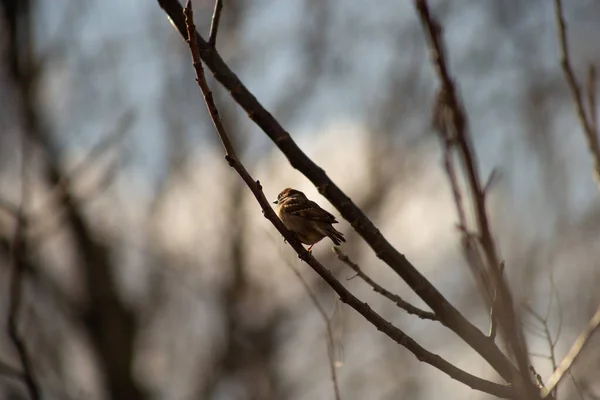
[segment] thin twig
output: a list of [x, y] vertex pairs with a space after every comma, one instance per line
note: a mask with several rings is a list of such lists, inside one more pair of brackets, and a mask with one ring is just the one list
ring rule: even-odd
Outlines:
[[29, 145], [27, 137], [23, 137], [23, 143], [21, 175], [21, 201], [17, 215], [15, 231], [11, 250], [12, 268], [10, 283], [9, 302], [7, 323], [8, 335], [16, 350], [21, 364], [24, 383], [32, 400], [39, 400], [41, 397], [39, 385], [35, 376], [29, 351], [25, 342], [18, 329], [18, 323], [23, 295], [23, 278], [26, 268], [27, 246], [27, 242], [25, 234], [25, 210], [28, 204], [29, 192], [27, 173], [29, 158]]
[[[564, 16], [561, 0], [554, 0], [556, 25], [560, 50], [560, 61], [565, 77], [568, 86], [571, 93], [575, 109], [586, 138], [587, 144], [593, 160], [595, 177], [600, 185], [600, 147], [598, 143], [598, 134], [594, 128], [593, 118], [588, 118], [585, 111], [581, 90], [578, 83], [572, 68], [567, 37], [567, 27]], [[595, 113], [595, 108], [590, 112]]]
[[596, 104], [596, 92], [597, 88], [596, 81], [596, 73], [594, 65], [589, 65], [588, 76], [587, 90], [588, 98], [588, 108], [590, 115], [590, 122], [592, 130], [595, 134], [594, 138], [598, 141], [598, 126]]
[[546, 384], [545, 388], [542, 392], [542, 394], [545, 398], [556, 387], [563, 377], [564, 375], [571, 367], [591, 336], [600, 324], [600, 305], [586, 326], [575, 341], [567, 354], [554, 371]]
[[259, 181], [254, 180], [237, 157], [227, 133], [221, 121], [211, 92], [207, 84], [200, 57], [193, 17], [191, 2], [187, 1], [184, 12], [186, 32], [191, 53], [197, 81], [203, 94], [206, 105], [218, 135], [224, 146], [228, 163], [240, 176], [251, 191], [262, 209], [264, 215], [275, 227], [289, 244], [296, 252], [301, 260], [307, 263], [339, 296], [341, 301], [349, 305], [382, 332], [399, 344], [403, 346], [420, 360], [435, 367], [449, 376], [472, 388], [504, 398], [514, 398], [515, 393], [512, 387], [499, 384], [479, 378], [458, 368], [441, 357], [428, 351], [401, 330], [372, 310], [370, 306], [356, 297], [349, 291], [319, 262], [306, 250], [298, 240], [283, 224], [277, 216], [265, 196]]
[[[257, 124], [287, 158], [291, 165], [298, 170], [311, 181], [322, 195], [331, 203], [373, 250], [375, 254], [406, 282], [409, 287], [439, 316], [445, 326], [449, 328], [479, 354], [507, 381], [512, 379], [516, 370], [508, 357], [458, 310], [442, 294], [406, 257], [391, 244], [367, 216], [328, 176], [323, 169], [316, 164], [303, 152], [291, 136], [273, 116], [255, 97], [225, 62], [216, 50], [196, 32], [195, 36], [199, 49], [200, 56], [217, 81], [225, 87], [232, 97], [246, 112], [249, 118]], [[157, 0], [158, 5], [163, 9], [173, 25], [185, 40], [189, 37], [181, 4], [176, 0]]]
[[[561, 336], [563, 323], [563, 316], [562, 307], [558, 291], [554, 282], [553, 276], [551, 275], [550, 279], [552, 291], [556, 299], [556, 303], [558, 312], [558, 324], [556, 336], [551, 345], [555, 347], [559, 340]], [[547, 314], [547, 318], [549, 314]]]
[[331, 247], [339, 259], [341, 261], [347, 265], [364, 281], [373, 288], [375, 292], [380, 294], [397, 305], [400, 308], [411, 314], [415, 315], [422, 319], [426, 319], [435, 321], [439, 321], [439, 319], [434, 313], [423, 310], [415, 306], [404, 300], [399, 296], [389, 291], [378, 284], [372, 279], [355, 263], [344, 253], [337, 247]]
[[[498, 293], [498, 289], [497, 285], [494, 285], [492, 298], [491, 302], [490, 313], [490, 328], [488, 336], [489, 336], [491, 340], [495, 340], [497, 334], [498, 320], [496, 309], [497, 310]], [[504, 262], [501, 262], [500, 267], [500, 276], [501, 278], [504, 271]]]
[[[490, 281], [485, 272], [485, 266], [479, 250], [478, 241], [479, 236], [470, 232], [464, 207], [462, 192], [454, 163], [454, 150], [458, 147], [457, 128], [453, 123], [457, 119], [453, 116], [462, 114], [452, 109], [447, 89], [442, 88], [437, 95], [432, 120], [432, 124], [438, 135], [442, 144], [444, 154], [443, 161], [445, 171], [449, 181], [458, 218], [458, 228], [461, 234], [461, 242], [466, 259], [470, 268], [487, 295], [490, 306], [490, 328], [488, 336], [493, 341], [496, 337], [498, 321], [497, 315], [494, 311], [497, 299], [497, 285]], [[480, 195], [475, 195], [476, 189], [471, 191], [475, 198], [474, 203], [480, 201], [485, 205], [485, 196], [488, 191], [495, 173], [492, 173]], [[474, 165], [469, 151], [460, 153], [468, 158], [466, 165]], [[504, 264], [500, 264], [503, 271]]]
[[324, 322], [326, 327], [328, 360], [332, 383], [336, 400], [341, 400], [341, 398], [337, 376], [334, 352], [335, 345], [333, 337], [333, 331], [331, 326], [331, 322], [325, 310], [317, 297], [299, 271], [293, 266], [291, 262], [287, 262], [288, 267], [291, 269], [298, 279], [317, 310], [321, 316]]
[[215, 47], [220, 20], [223, 5], [222, 0], [215, 0], [214, 10], [211, 22], [209, 38], [208, 42], [210, 46]]
[[[541, 324], [543, 331], [543, 336], [548, 346], [550, 353], [547, 358], [551, 361], [552, 370], [556, 370], [557, 366], [555, 352], [555, 341], [552, 337], [549, 327], [548, 320], [549, 315], [549, 311], [547, 311], [546, 315], [542, 316], [539, 314], [532, 308], [528, 305], [523, 306], [534, 318], [537, 322]], [[556, 388], [555, 387], [553, 395], [554, 400], [558, 399], [557, 394]], [[549, 302], [550, 305], [552, 302], [552, 295]]]
[[585, 400], [585, 397], [584, 397], [582, 388], [581, 388], [579, 383], [576, 380], [570, 369], [569, 369], [568, 373], [578, 394], [581, 400]]

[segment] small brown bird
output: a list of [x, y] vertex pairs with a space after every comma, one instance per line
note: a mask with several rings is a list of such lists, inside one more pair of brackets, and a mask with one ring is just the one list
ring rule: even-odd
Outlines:
[[301, 243], [309, 245], [308, 252], [318, 242], [327, 236], [332, 240], [335, 245], [339, 245], [346, 241], [342, 233], [337, 230], [331, 225], [338, 222], [334, 216], [322, 208], [316, 203], [307, 199], [307, 197], [300, 191], [290, 188], [285, 188], [278, 196], [274, 204], [277, 204], [276, 212], [286, 227], [295, 234]]

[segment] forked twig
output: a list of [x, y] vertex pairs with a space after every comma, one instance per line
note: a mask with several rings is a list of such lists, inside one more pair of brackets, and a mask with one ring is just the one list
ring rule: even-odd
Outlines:
[[400, 308], [411, 314], [415, 315], [422, 319], [426, 319], [434, 321], [439, 321], [439, 318], [434, 313], [423, 310], [415, 306], [404, 300], [399, 296], [389, 291], [378, 284], [363, 271], [358, 264], [354, 263], [350, 258], [337, 247], [332, 247], [339, 260], [347, 265], [364, 281], [370, 286], [372, 287], [375, 292], [380, 294], [397, 305]]
[[[598, 133], [595, 129], [594, 117], [588, 117], [585, 110], [581, 90], [576, 78], [571, 64], [567, 34], [567, 27], [564, 16], [561, 0], [554, 0], [556, 25], [560, 51], [560, 61], [565, 77], [568, 86], [572, 96], [574, 106], [579, 120], [585, 135], [589, 150], [593, 159], [594, 171], [597, 182], [600, 184], [600, 147], [598, 141]], [[589, 95], [593, 96], [591, 103], [596, 103], [592, 93], [594, 79], [590, 79], [591, 84]], [[595, 114], [596, 110], [591, 108], [590, 113]]]

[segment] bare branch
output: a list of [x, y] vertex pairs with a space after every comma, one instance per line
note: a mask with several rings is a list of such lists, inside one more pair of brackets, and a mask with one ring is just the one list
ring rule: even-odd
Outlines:
[[27, 242], [25, 234], [25, 226], [26, 222], [24, 209], [27, 207], [29, 196], [29, 182], [27, 178], [27, 171], [29, 159], [29, 146], [27, 138], [23, 137], [23, 144], [21, 174], [21, 203], [18, 211], [14, 236], [11, 250], [12, 268], [9, 287], [9, 301], [7, 323], [8, 335], [16, 350], [21, 364], [24, 383], [32, 400], [39, 400], [41, 396], [39, 385], [35, 376], [29, 351], [25, 342], [18, 329], [18, 323], [23, 294], [23, 277], [27, 268], [26, 264], [27, 250]]
[[[600, 147], [598, 143], [598, 133], [595, 129], [596, 124], [592, 122], [594, 118], [588, 118], [585, 111], [581, 91], [573, 70], [571, 63], [566, 31], [567, 27], [564, 16], [561, 0], [554, 0], [556, 25], [560, 50], [560, 61], [573, 101], [577, 115], [585, 135], [589, 150], [592, 156], [594, 167], [594, 174], [597, 182], [600, 184]], [[595, 109], [591, 109], [591, 113], [595, 113]], [[595, 103], [593, 96], [591, 103]], [[593, 87], [593, 79], [591, 79], [592, 85]]]
[[[448, 124], [452, 129], [451, 136], [456, 142], [457, 150], [460, 154], [474, 206], [480, 243], [486, 256], [488, 267], [493, 278], [494, 290], [498, 291], [499, 301], [494, 306], [499, 313], [499, 318], [502, 323], [501, 327], [517, 362], [522, 380], [523, 395], [532, 398], [537, 395], [535, 387], [530, 383], [528, 354], [525, 341], [519, 328], [510, 292], [500, 272], [500, 260], [496, 249], [487, 215], [485, 196], [480, 180], [477, 162], [476, 158], [468, 131], [466, 114], [458, 95], [452, 78], [450, 74], [441, 36], [442, 29], [439, 23], [431, 15], [427, 1], [423, 0], [415, 0], [415, 4], [428, 44], [431, 59], [441, 85], [438, 101], [446, 112]], [[512, 383], [517, 375], [512, 375], [508, 380]]]
[[584, 396], [583, 395], [583, 391], [580, 385], [575, 378], [572, 373], [570, 369], [569, 369], [568, 373], [578, 394], [578, 395], [581, 400], [585, 400]]
[[334, 353], [335, 344], [333, 337], [333, 331], [331, 326], [331, 322], [325, 310], [317, 297], [299, 271], [288, 261], [287, 265], [293, 272], [298, 279], [317, 310], [321, 316], [326, 326], [327, 342], [328, 361], [335, 398], [337, 400], [341, 400], [341, 398], [337, 376]]
[[423, 310], [415, 306], [404, 300], [399, 296], [389, 291], [378, 284], [373, 280], [355, 263], [344, 253], [337, 247], [332, 247], [338, 258], [347, 265], [363, 280], [372, 287], [375, 292], [380, 294], [397, 305], [400, 308], [411, 314], [415, 315], [422, 319], [426, 319], [435, 321], [439, 321], [439, 319], [434, 313]]
[[[324, 170], [317, 165], [301, 150], [288, 133], [271, 114], [263, 107], [225, 63], [216, 50], [211, 47], [196, 31], [195, 38], [199, 48], [198, 53], [217, 81], [225, 87], [234, 99], [247, 113], [250, 119], [256, 123], [285, 155], [292, 166], [304, 174], [331, 203], [371, 247], [377, 256], [393, 269], [440, 318], [445, 326], [452, 330], [484, 358], [505, 380], [510, 381], [516, 369], [500, 349], [462, 315], [398, 250], [393, 247], [372, 222], [326, 174]], [[175, 0], [156, 0], [183, 38], [187, 40], [188, 34], [181, 5]]]
[[212, 18], [211, 22], [209, 38], [208, 42], [210, 46], [215, 47], [216, 45], [217, 34], [219, 26], [222, 8], [223, 6], [222, 0], [215, 0], [215, 4]]
[[[493, 295], [491, 303], [490, 312], [490, 328], [489, 335], [490, 339], [494, 340], [497, 334], [498, 320], [497, 314], [495, 311], [497, 307], [498, 295], [498, 288], [496, 284], [493, 289]], [[500, 276], [501, 278], [504, 271], [504, 262], [501, 262], [500, 267]]]
[[598, 126], [596, 104], [596, 92], [597, 88], [596, 79], [596, 73], [594, 65], [590, 65], [588, 72], [587, 95], [588, 93], [588, 108], [590, 115], [590, 120], [591, 128], [595, 134], [596, 142], [598, 139]]
[[[543, 332], [543, 336], [548, 346], [550, 353], [547, 357], [550, 361], [552, 366], [552, 370], [556, 370], [557, 366], [555, 354], [555, 341], [552, 337], [549, 327], [548, 322], [549, 311], [550, 307], [548, 307], [548, 310], [545, 316], [542, 316], [530, 307], [531, 306], [526, 305], [523, 307], [533, 316], [536, 321], [542, 325]], [[557, 391], [555, 387], [553, 395], [554, 400], [558, 399], [557, 398]], [[551, 305], [552, 301], [552, 296], [548, 304]]]
[[575, 341], [567, 354], [555, 370], [549, 379], [542, 393], [544, 397], [548, 396], [558, 384], [560, 382], [564, 375], [571, 367], [591, 336], [600, 324], [600, 305], [590, 320], [587, 325]]
[[[440, 139], [444, 151], [443, 163], [451, 188], [458, 218], [458, 228], [461, 234], [461, 242], [467, 263], [478, 281], [483, 292], [488, 295], [490, 306], [490, 328], [488, 336], [492, 341], [496, 338], [498, 319], [494, 310], [497, 299], [497, 292], [496, 285], [491, 282], [485, 271], [485, 266], [479, 250], [478, 241], [478, 235], [470, 232], [464, 207], [462, 192], [454, 165], [453, 155], [460, 136], [463, 132], [455, 132], [456, 128], [454, 125], [455, 115], [460, 114], [449, 106], [448, 91], [442, 88], [438, 93], [433, 112], [433, 125]], [[473, 203], [481, 202], [485, 208], [485, 196], [488, 191], [494, 176], [494, 169], [480, 195], [476, 194], [477, 190], [470, 190], [474, 198]], [[476, 165], [471, 156], [471, 151], [461, 153], [467, 165]], [[485, 214], [483, 220], [488, 221]], [[501, 264], [502, 271], [505, 265]]]
[[455, 379], [474, 389], [505, 398], [514, 398], [513, 387], [500, 385], [477, 377], [461, 370], [439, 356], [428, 351], [398, 328], [371, 309], [369, 305], [361, 301], [350, 292], [318, 261], [306, 250], [298, 240], [283, 224], [277, 216], [263, 193], [259, 181], [254, 180], [237, 157], [228, 135], [221, 121], [211, 92], [207, 84], [200, 56], [201, 50], [198, 46], [198, 36], [195, 32], [191, 2], [187, 1], [184, 13], [184, 22], [197, 81], [203, 94], [206, 105], [218, 135], [224, 146], [228, 163], [240, 176], [251, 191], [262, 209], [264, 215], [275, 227], [289, 244], [296, 252], [301, 260], [307, 263], [340, 297], [341, 301], [347, 304], [359, 313], [379, 330], [414, 354], [421, 361], [431, 365]]

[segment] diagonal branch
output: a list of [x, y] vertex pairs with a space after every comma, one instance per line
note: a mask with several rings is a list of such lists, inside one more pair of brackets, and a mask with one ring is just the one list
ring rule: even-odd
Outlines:
[[225, 149], [226, 159], [231, 167], [234, 168], [251, 191], [262, 209], [264, 215], [275, 227], [296, 252], [301, 260], [307, 263], [339, 295], [341, 300], [359, 313], [379, 330], [407, 349], [421, 361], [431, 365], [455, 379], [472, 388], [504, 398], [514, 398], [513, 387], [500, 385], [480, 378], [470, 374], [456, 367], [441, 357], [428, 351], [398, 328], [372, 310], [369, 305], [361, 301], [350, 292], [318, 261], [308, 252], [291, 232], [287, 230], [270, 205], [263, 192], [259, 181], [254, 180], [237, 157], [228, 135], [222, 123], [211, 92], [207, 84], [200, 56], [201, 50], [198, 46], [198, 36], [195, 32], [191, 2], [188, 1], [185, 10], [186, 33], [191, 53], [197, 81], [203, 94], [208, 111]]
[[362, 269], [337, 247], [332, 247], [339, 260], [347, 265], [364, 281], [373, 288], [373, 290], [394, 303], [400, 308], [411, 314], [415, 315], [422, 319], [426, 319], [434, 321], [439, 321], [439, 318], [434, 313], [423, 310], [415, 306], [404, 300], [399, 296], [382, 287], [367, 275]]
[[[250, 119], [260, 127], [288, 159], [291, 165], [305, 175], [330, 202], [372, 248], [377, 256], [392, 268], [438, 316], [443, 324], [457, 334], [485, 359], [505, 380], [510, 381], [516, 369], [500, 349], [462, 315], [402, 254], [391, 245], [372, 222], [327, 175], [324, 170], [317, 165], [301, 150], [288, 133], [279, 123], [260, 103], [225, 63], [216, 50], [212, 47], [196, 32], [195, 36], [198, 46], [199, 56], [212, 72], [214, 77], [229, 91], [232, 97], [247, 113]], [[182, 8], [177, 0], [156, 0], [183, 38], [187, 40], [188, 35]]]
[[587, 325], [575, 341], [567, 354], [550, 377], [542, 393], [544, 397], [548, 396], [561, 380], [566, 372], [569, 370], [595, 330], [600, 326], [600, 305], [590, 320]]

